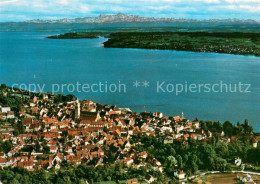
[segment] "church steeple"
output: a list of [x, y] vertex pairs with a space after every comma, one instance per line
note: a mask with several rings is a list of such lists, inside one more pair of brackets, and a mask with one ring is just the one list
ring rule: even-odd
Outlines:
[[101, 120], [100, 111], [98, 111], [97, 116], [95, 121], [97, 122]]
[[79, 119], [80, 117], [80, 111], [81, 107], [80, 109], [80, 103], [78, 99], [76, 100], [75, 109], [75, 119]]

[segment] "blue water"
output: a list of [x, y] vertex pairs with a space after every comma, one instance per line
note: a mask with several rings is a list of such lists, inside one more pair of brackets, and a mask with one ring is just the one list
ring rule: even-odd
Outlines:
[[[44, 91], [51, 91], [52, 84], [86, 83], [91, 84], [99, 82], [116, 83], [120, 82], [126, 85], [126, 93], [93, 93], [75, 92], [73, 93], [81, 99], [89, 99], [104, 104], [114, 104], [120, 107], [128, 107], [133, 111], [139, 112], [144, 111], [160, 111], [169, 116], [179, 115], [184, 112], [185, 117], [192, 120], [196, 117], [200, 119], [218, 121], [222, 121], [228, 120], [234, 123], [238, 121], [242, 122], [247, 118], [258, 132], [260, 129], [260, 73], [260, 57], [209, 53], [202, 53], [171, 51], [136, 49], [103, 48], [102, 45], [106, 38], [92, 39], [64, 40], [45, 39], [46, 36], [59, 33], [27, 32], [0, 32], [0, 83], [5, 83], [9, 85], [26, 83], [45, 84]], [[202, 92], [198, 93], [184, 92], [177, 95], [174, 93], [156, 93], [156, 81], [176, 84], [177, 83], [189, 84], [193, 83], [197, 84], [204, 83], [227, 83], [238, 84], [239, 82], [251, 85], [250, 89], [251, 93], [224, 93]], [[133, 87], [133, 82], [138, 81], [142, 82], [146, 80], [149, 82], [149, 87]], [[67, 90], [63, 93], [69, 93]]]

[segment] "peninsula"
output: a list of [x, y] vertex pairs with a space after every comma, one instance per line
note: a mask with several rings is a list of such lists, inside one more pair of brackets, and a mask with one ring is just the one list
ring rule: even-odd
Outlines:
[[104, 42], [104, 47], [109, 48], [132, 48], [149, 49], [172, 50], [184, 51], [203, 52], [209, 52], [222, 53], [244, 55], [249, 55], [260, 56], [260, 33], [230, 32], [140, 32], [137, 31], [133, 32], [117, 32], [111, 33], [95, 32], [73, 33], [66, 33], [61, 35], [51, 36], [47, 38], [61, 39], [71, 39], [92, 38], [96, 38], [100, 36], [104, 36], [109, 38], [108, 41]]
[[78, 33], [68, 33], [57, 35], [55, 35], [47, 37], [47, 38], [54, 39], [81, 39], [90, 38], [88, 39], [93, 38], [97, 38], [101, 36], [103, 37], [107, 37], [109, 34], [110, 33], [98, 32], [82, 32]]

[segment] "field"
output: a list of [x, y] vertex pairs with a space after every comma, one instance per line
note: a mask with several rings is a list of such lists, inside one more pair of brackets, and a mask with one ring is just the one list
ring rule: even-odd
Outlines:
[[[229, 184], [237, 184], [237, 178], [239, 178], [245, 176], [245, 174], [237, 173], [222, 173], [218, 174], [211, 174], [203, 176], [199, 178], [194, 179], [193, 182], [194, 183], [199, 183], [216, 184], [222, 184], [220, 183]], [[251, 175], [253, 180], [260, 180], [260, 176], [255, 175]]]

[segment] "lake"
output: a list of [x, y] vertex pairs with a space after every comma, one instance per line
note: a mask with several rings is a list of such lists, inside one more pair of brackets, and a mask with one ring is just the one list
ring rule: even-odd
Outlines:
[[[196, 118], [205, 120], [222, 121], [228, 120], [235, 124], [238, 121], [242, 122], [247, 118], [254, 127], [255, 131], [260, 131], [260, 126], [259, 122], [260, 118], [260, 57], [234, 55], [211, 53], [201, 53], [177, 51], [172, 51], [137, 49], [103, 48], [102, 43], [107, 40], [105, 38], [93, 39], [62, 40], [48, 39], [44, 38], [47, 36], [60, 33], [40, 32], [0, 32], [0, 83], [4, 83], [8, 85], [21, 84], [37, 84], [41, 85], [45, 84], [44, 89], [45, 92], [52, 90], [53, 84], [74, 84], [78, 83], [91, 85], [96, 83], [109, 84], [124, 84], [127, 90], [123, 92], [81, 92], [77, 91], [71, 92], [81, 99], [87, 99], [104, 104], [116, 105], [119, 107], [127, 107], [136, 112], [147, 111], [159, 111], [169, 116], [174, 116], [179, 115], [183, 112], [185, 117], [192, 120]], [[171, 88], [178, 84], [189, 85], [210, 84], [208, 85], [219, 84], [221, 81], [227, 85], [250, 84], [249, 92], [215, 92], [198, 91], [194, 92], [184, 90], [178, 94]], [[165, 92], [158, 90], [158, 83], [162, 85]], [[62, 92], [66, 94], [70, 93], [68, 89]], [[140, 86], [132, 86], [137, 81]], [[145, 80], [149, 85], [143, 86]]]

